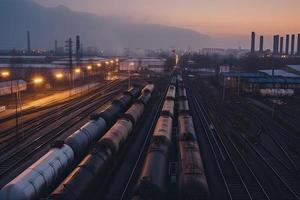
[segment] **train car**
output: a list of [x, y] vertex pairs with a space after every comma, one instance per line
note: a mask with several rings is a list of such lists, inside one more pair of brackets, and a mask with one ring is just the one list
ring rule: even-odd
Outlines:
[[179, 86], [177, 91], [178, 91], [177, 95], [178, 93], [178, 97], [187, 97], [186, 89], [183, 87]]
[[92, 120], [88, 122], [78, 130], [65, 139], [65, 144], [66, 144], [72, 148], [74, 152], [75, 161], [79, 161], [82, 157], [88, 150], [90, 145], [94, 142], [97, 141], [105, 130], [107, 126], [105, 121], [103, 118], [99, 118], [96, 120]]
[[194, 126], [192, 116], [186, 113], [182, 113], [184, 114], [180, 114], [178, 118], [179, 135], [180, 139], [185, 140], [196, 140], [196, 135]]
[[148, 90], [149, 91], [152, 93], [155, 87], [154, 88], [154, 84], [148, 84], [142, 89], [141, 93], [143, 93]]
[[[120, 147], [125, 141], [131, 132], [133, 128], [133, 124], [132, 119], [138, 120], [141, 116], [140, 112], [144, 109], [144, 105], [140, 100], [131, 106], [131, 107], [126, 113], [127, 115], [121, 117], [106, 133], [97, 143], [93, 150], [76, 168], [63, 182], [48, 198], [52, 200], [77, 200], [86, 199], [87, 196], [91, 196], [90, 191], [100, 177], [105, 174], [108, 166], [113, 157], [118, 151]], [[140, 96], [148, 95], [151, 90], [147, 90]], [[135, 106], [140, 105], [137, 107]]]
[[107, 169], [112, 157], [112, 153], [109, 149], [96, 146], [92, 152], [87, 156], [85, 158], [76, 168], [59, 186], [48, 198], [50, 200], [80, 200], [85, 199], [85, 195], [90, 193], [90, 191], [93, 186], [95, 179], [99, 178], [104, 175]]
[[123, 116], [125, 118], [127, 118], [131, 120], [133, 124], [136, 124], [139, 118], [140, 118], [144, 111], [145, 105], [141, 102], [138, 101], [134, 103], [126, 112]]
[[151, 92], [148, 90], [146, 90], [146, 91], [142, 93], [144, 94], [137, 99], [140, 101], [145, 105], [148, 103], [151, 97]]
[[128, 91], [129, 93], [132, 97], [133, 98], [135, 99], [139, 97], [141, 90], [140, 88], [136, 87], [131, 87]]
[[177, 100], [178, 108], [178, 112], [179, 114], [183, 112], [187, 112], [191, 109], [189, 109], [189, 105], [187, 97], [178, 97]]
[[127, 138], [130, 132], [132, 131], [133, 127], [133, 123], [128, 119], [119, 119], [110, 130], [100, 139], [99, 144], [100, 145], [104, 146], [112, 150], [113, 154], [114, 153], [118, 152], [120, 146]]
[[162, 113], [164, 113], [170, 115], [172, 117], [174, 117], [174, 110], [175, 104], [174, 100], [166, 99], [164, 102], [162, 109]]
[[180, 164], [180, 172], [179, 183], [180, 199], [187, 200], [203, 200], [208, 199], [209, 195], [209, 190], [200, 153], [198, 145], [195, 140], [186, 140], [188, 141], [181, 140], [179, 143], [179, 150], [180, 154], [179, 158]]
[[159, 200], [164, 199], [166, 191], [165, 185], [166, 185], [167, 170], [168, 158], [168, 145], [158, 140], [154, 141], [156, 142], [152, 142], [148, 150], [146, 157], [141, 174], [138, 180], [135, 191], [135, 198], [140, 197], [140, 199], [144, 199]]
[[161, 115], [158, 120], [156, 124], [155, 131], [154, 129], [152, 141], [157, 140], [158, 140], [164, 143], [169, 145], [171, 142], [172, 130], [173, 118], [167, 115]]
[[0, 190], [0, 199], [7, 200], [31, 200], [38, 199], [41, 193], [51, 187], [68, 169], [72, 163], [74, 158], [74, 154], [72, 149], [68, 145], [62, 144], [61, 146], [57, 146], [53, 148], [46, 154], [28, 168], [14, 179], [6, 185]]
[[170, 85], [167, 91], [166, 97], [164, 98], [168, 99], [166, 98], [173, 99], [175, 100], [175, 97], [176, 89], [174, 85]]

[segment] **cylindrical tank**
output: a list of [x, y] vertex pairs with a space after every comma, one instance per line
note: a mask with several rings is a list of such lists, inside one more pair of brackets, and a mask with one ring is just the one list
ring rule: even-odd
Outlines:
[[189, 106], [188, 101], [186, 97], [179, 97], [177, 103], [178, 101], [178, 111], [179, 113], [187, 111], [189, 111]]
[[144, 92], [139, 98], [138, 100], [142, 102], [146, 105], [149, 101], [151, 97], [151, 92], [147, 91], [149, 92]]
[[175, 99], [175, 97], [176, 89], [174, 85], [170, 85], [167, 91], [166, 98], [171, 98]]
[[169, 115], [173, 117], [174, 115], [174, 107], [175, 103], [174, 100], [166, 99], [164, 102], [162, 109], [162, 112], [167, 113], [171, 114]]
[[180, 139], [189, 140], [195, 140], [196, 138], [195, 130], [192, 117], [188, 114], [181, 114], [180, 116], [179, 114], [178, 121], [179, 133]]
[[167, 144], [158, 141], [156, 142], [152, 142], [150, 147], [147, 153], [145, 162], [135, 190], [135, 194], [144, 198], [141, 199], [148, 199], [157, 200], [164, 199], [166, 190], [166, 178], [167, 174], [168, 154], [168, 148]]
[[180, 141], [179, 146], [180, 158], [179, 156], [180, 164], [180, 171], [179, 186], [179, 190], [181, 195], [181, 199], [196, 199], [194, 200], [203, 199], [208, 199], [209, 194], [209, 190], [205, 174], [201, 157], [198, 145], [196, 141]]
[[142, 93], [143, 93], [147, 90], [151, 92], [152, 93], [154, 89], [154, 84], [148, 84], [142, 89]]
[[134, 99], [138, 97], [141, 91], [141, 89], [136, 87], [133, 87], [128, 90], [128, 91], [131, 95], [133, 99], [134, 97]]
[[86, 195], [88, 195], [90, 190], [93, 186], [95, 180], [103, 175], [107, 168], [112, 155], [112, 153], [109, 149], [105, 149], [101, 148], [99, 149], [95, 148], [89, 155], [85, 157], [85, 158], [69, 175], [51, 194], [48, 198], [50, 200], [78, 200], [85, 199]]
[[178, 87], [178, 97], [186, 97], [187, 96], [186, 89], [183, 87]]
[[103, 146], [107, 147], [111, 149], [113, 153], [116, 153], [119, 149], [120, 145], [124, 142], [131, 131], [133, 127], [133, 126], [132, 122], [128, 119], [119, 119], [107, 133], [102, 137], [98, 143]]
[[61, 177], [72, 164], [74, 156], [73, 150], [67, 145], [64, 145], [60, 148], [53, 148], [46, 154], [28, 168], [18, 176], [2, 188], [0, 192], [0, 199], [7, 200], [29, 200], [38, 199], [41, 193], [51, 187]]
[[144, 104], [139, 102], [137, 102], [133, 104], [126, 112], [123, 116], [123, 117], [130, 118], [128, 119], [132, 120], [133, 124], [136, 124], [139, 119], [142, 115], [144, 110]]
[[99, 118], [96, 120], [92, 120], [88, 122], [78, 130], [74, 133], [65, 139], [65, 144], [69, 145], [72, 149], [73, 149], [74, 153], [75, 160], [79, 160], [88, 150], [90, 145], [98, 140], [105, 130], [106, 128], [106, 123], [103, 118]]
[[163, 115], [161, 116], [160, 116], [157, 122], [154, 130], [153, 137], [152, 141], [157, 140], [159, 140], [164, 143], [169, 145], [171, 143], [172, 129], [173, 120], [172, 117]]

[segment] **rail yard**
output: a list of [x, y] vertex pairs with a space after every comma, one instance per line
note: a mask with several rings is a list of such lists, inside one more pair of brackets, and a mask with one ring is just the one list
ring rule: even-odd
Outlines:
[[127, 87], [127, 80], [116, 80], [103, 83], [97, 89], [73, 99], [43, 107], [29, 109], [23, 112], [23, 127], [14, 127], [14, 115], [1, 119], [0, 148], [0, 200], [33, 200], [38, 199], [61, 200], [101, 199], [110, 200], [137, 200], [184, 199], [188, 200], [217, 199], [300, 199], [300, 145], [299, 100], [297, 96], [281, 98], [238, 96], [229, 91], [224, 98], [224, 92], [214, 76], [188, 72], [177, 69], [163, 76], [130, 80], [133, 87]]

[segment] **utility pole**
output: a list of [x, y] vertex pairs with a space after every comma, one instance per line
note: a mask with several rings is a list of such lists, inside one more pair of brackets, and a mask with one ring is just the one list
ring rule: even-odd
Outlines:
[[71, 92], [73, 88], [73, 66], [72, 57], [73, 53], [72, 48], [72, 40], [70, 37], [66, 42], [66, 48], [68, 53], [69, 63], [69, 83], [70, 95], [71, 97]]
[[223, 91], [222, 100], [225, 100], [225, 86], [226, 80], [225, 82], [226, 78], [224, 74], [223, 85]]

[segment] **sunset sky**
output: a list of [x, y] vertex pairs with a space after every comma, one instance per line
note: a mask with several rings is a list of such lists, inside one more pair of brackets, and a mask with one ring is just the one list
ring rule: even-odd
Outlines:
[[88, 12], [103, 15], [113, 16], [118, 18], [122, 18], [127, 21], [168, 25], [188, 28], [202, 33], [211, 35], [226, 34], [249, 35], [250, 31], [255, 30], [257, 33], [269, 35], [276, 34], [296, 33], [300, 31], [300, 0], [183, 0], [162, 0], [158, 1], [150, 0], [35, 0], [42, 5], [51, 6], [64, 5], [74, 10]]

